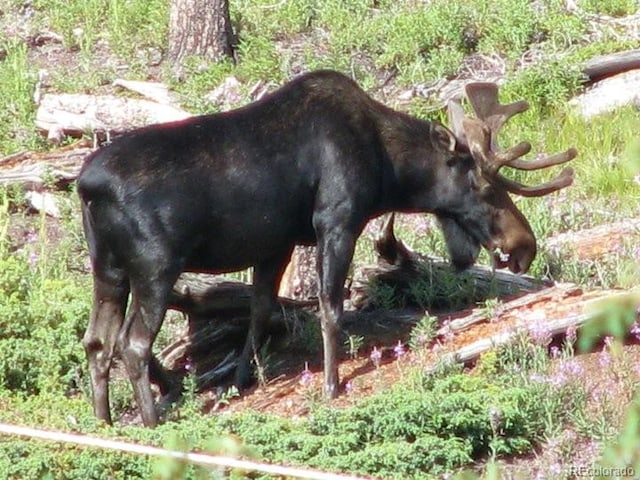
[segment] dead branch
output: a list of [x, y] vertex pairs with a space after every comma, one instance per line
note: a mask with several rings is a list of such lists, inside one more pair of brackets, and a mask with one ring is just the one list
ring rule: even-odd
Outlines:
[[443, 336], [450, 332], [458, 333], [464, 331], [477, 324], [483, 322], [490, 322], [504, 314], [525, 307], [531, 308], [538, 304], [549, 302], [559, 303], [568, 297], [581, 295], [583, 292], [582, 288], [574, 284], [556, 284], [554, 286], [535, 292], [524, 295], [505, 303], [497, 304], [493, 310], [485, 308], [475, 308], [469, 313], [462, 317], [451, 320], [446, 327], [442, 327], [437, 331], [437, 335]]
[[157, 82], [134, 81], [123, 79], [115, 79], [113, 85], [132, 91], [160, 104], [176, 106], [177, 102], [175, 95], [171, 92], [166, 84]]
[[[575, 302], [579, 308], [579, 314], [574, 309], [570, 309], [559, 317], [544, 322], [545, 329], [551, 338], [561, 335], [566, 335], [569, 328], [575, 328], [577, 332], [587, 321], [594, 317], [594, 312], [588, 313], [591, 306], [597, 302], [625, 295], [625, 292], [611, 291], [594, 291], [581, 296], [582, 292], [578, 289], [574, 291], [570, 285], [559, 292], [555, 288], [550, 292], [552, 296], [558, 294], [568, 296], [553, 300], [549, 298], [555, 306], [561, 306], [569, 296], [575, 296]], [[453, 352], [447, 353], [438, 359], [441, 364], [458, 363], [466, 364], [474, 361], [486, 352], [513, 341], [519, 335], [529, 330], [525, 320], [521, 319], [510, 328], [488, 338], [484, 338], [463, 347]], [[525, 307], [534, 308], [536, 303], [544, 302], [544, 297], [550, 296], [545, 293], [541, 296], [525, 298], [504, 305], [502, 316], [509, 316], [505, 312], [510, 310], [512, 315], [522, 316], [522, 311], [516, 311]], [[438, 367], [434, 365], [433, 370]]]

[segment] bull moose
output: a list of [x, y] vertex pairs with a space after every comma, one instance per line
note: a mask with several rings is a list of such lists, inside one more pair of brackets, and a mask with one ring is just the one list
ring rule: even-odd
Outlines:
[[434, 213], [440, 221], [453, 265], [462, 270], [475, 262], [481, 246], [495, 253], [495, 266], [525, 273], [536, 255], [536, 240], [528, 222], [509, 197], [508, 192], [526, 196], [541, 196], [570, 185], [574, 174], [569, 166], [550, 182], [537, 186], [526, 186], [504, 177], [499, 171], [504, 166], [527, 170], [565, 163], [576, 156], [575, 149], [529, 162], [520, 158], [530, 150], [528, 142], [499, 151], [495, 136], [506, 119], [528, 108], [525, 101], [501, 106], [495, 84], [469, 84], [466, 95], [478, 118], [466, 118], [460, 103], [450, 109], [453, 132], [437, 122], [425, 121], [394, 110], [372, 99], [352, 79], [333, 71], [317, 71], [300, 76], [253, 104], [231, 111], [133, 130], [91, 154], [84, 164], [77, 182], [93, 271], [93, 308], [83, 342], [88, 357], [95, 415], [110, 423], [109, 372], [115, 352], [119, 353], [130, 378], [144, 425], [153, 426], [159, 422], [150, 382], [157, 383], [162, 395], [172, 387], [158, 360], [152, 354], [152, 344], [162, 324], [173, 285], [183, 271], [218, 273], [254, 267], [250, 330], [235, 373], [235, 384], [245, 388], [252, 380], [251, 359], [261, 339], [264, 324], [275, 303], [279, 282], [295, 244], [316, 244], [324, 360], [324, 393], [329, 399], [338, 395], [337, 338], [343, 307], [343, 287], [358, 236], [370, 218], [389, 211]]

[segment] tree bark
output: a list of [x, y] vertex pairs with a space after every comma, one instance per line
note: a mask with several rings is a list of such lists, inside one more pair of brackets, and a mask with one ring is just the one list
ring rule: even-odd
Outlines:
[[233, 54], [233, 33], [231, 25], [228, 0], [172, 0], [170, 14], [169, 44], [168, 57], [175, 67], [179, 68], [186, 57], [191, 56], [198, 56], [209, 61], [216, 61], [226, 56], [231, 58]]
[[290, 261], [281, 279], [278, 296], [298, 300], [306, 300], [318, 297], [319, 291], [316, 270], [316, 246], [297, 246], [294, 250]]

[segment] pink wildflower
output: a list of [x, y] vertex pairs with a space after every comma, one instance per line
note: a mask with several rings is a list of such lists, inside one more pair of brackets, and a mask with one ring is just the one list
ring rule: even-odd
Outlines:
[[398, 343], [394, 348], [394, 351], [396, 358], [400, 358], [405, 355], [406, 351], [404, 346], [399, 340]]
[[370, 358], [376, 367], [376, 368], [379, 367], [382, 357], [382, 352], [377, 349], [377, 347], [374, 347], [370, 355]]
[[305, 362], [305, 369], [302, 371], [299, 382], [302, 386], [307, 386], [311, 383], [313, 378], [312, 373], [309, 369], [308, 366], [308, 362]]

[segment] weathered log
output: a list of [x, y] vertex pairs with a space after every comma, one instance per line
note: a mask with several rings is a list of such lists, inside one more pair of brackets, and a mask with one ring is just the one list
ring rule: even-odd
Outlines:
[[556, 284], [554, 286], [518, 297], [505, 303], [499, 303], [493, 309], [484, 307], [475, 308], [470, 312], [465, 312], [463, 316], [450, 320], [445, 327], [440, 328], [436, 333], [442, 337], [450, 333], [458, 333], [466, 330], [479, 323], [486, 322], [491, 322], [497, 319], [506, 312], [513, 311], [521, 308], [549, 302], [560, 303], [565, 299], [569, 297], [581, 295], [583, 292], [582, 288], [574, 284]]
[[587, 118], [611, 111], [617, 108], [629, 105], [634, 105], [639, 106], [640, 100], [640, 69], [635, 69], [610, 77], [604, 79], [595, 83], [582, 94], [572, 99], [569, 104], [575, 106], [577, 112]]
[[584, 63], [582, 69], [589, 82], [595, 82], [611, 76], [616, 75], [631, 70], [640, 69], [640, 50], [631, 50], [627, 51], [619, 52], [603, 55], [592, 58]]
[[190, 117], [189, 113], [176, 107], [147, 100], [124, 98], [111, 95], [55, 94], [48, 94], [43, 96], [36, 114], [36, 127], [52, 136], [61, 134], [73, 136], [80, 136], [87, 132], [103, 133], [107, 135], [113, 135], [150, 124], [180, 120]]
[[[467, 364], [476, 360], [484, 353], [511, 342], [524, 333], [528, 332], [528, 326], [521, 321], [513, 328], [496, 334], [488, 338], [484, 338], [441, 356], [437, 364], [445, 364], [458, 363]], [[551, 338], [561, 335], [565, 335], [570, 328], [578, 330], [594, 317], [594, 312], [587, 312], [591, 304], [626, 294], [622, 292], [600, 292], [594, 298], [588, 296], [582, 304], [581, 313], [570, 313], [563, 317], [545, 321], [544, 326], [547, 335]], [[435, 365], [430, 370], [436, 370], [439, 365]], [[506, 309], [511, 309], [511, 304], [507, 304]]]
[[571, 256], [582, 261], [596, 261], [610, 255], [620, 254], [626, 246], [640, 244], [640, 218], [631, 218], [578, 231], [559, 234], [546, 240], [545, 247], [552, 255], [563, 258]]
[[524, 275], [518, 275], [484, 266], [474, 266], [463, 272], [455, 273], [449, 263], [442, 259], [425, 256], [412, 250], [395, 237], [393, 230], [394, 214], [389, 214], [374, 245], [379, 257], [378, 265], [362, 267], [355, 277], [351, 287], [351, 305], [356, 308], [370, 307], [376, 305], [375, 288], [381, 284], [393, 288], [398, 295], [406, 298], [410, 305], [417, 281], [433, 287], [426, 304], [417, 303], [413, 305], [425, 308], [443, 310], [464, 308], [489, 298], [503, 298], [526, 292], [532, 292], [550, 286], [553, 282]]
[[[184, 274], [174, 288], [171, 299], [171, 308], [187, 313], [189, 317], [188, 326], [178, 340], [161, 352], [160, 357], [169, 368], [176, 370], [184, 369], [188, 365], [193, 366], [199, 387], [203, 388], [218, 382], [232, 371], [249, 328], [251, 286], [240, 282], [216, 277], [193, 274]], [[439, 281], [437, 275], [451, 275], [450, 266], [445, 262], [426, 258], [412, 251], [393, 236], [392, 215], [384, 228], [384, 233], [375, 244], [381, 256], [380, 266], [365, 267], [359, 276], [365, 279], [352, 285], [350, 307], [362, 307], [366, 302], [361, 298], [368, 298], [367, 289], [371, 281], [383, 281], [410, 288], [411, 283], [425, 275], [429, 276], [436, 285]], [[371, 310], [367, 311], [347, 311], [343, 320], [342, 329], [353, 334], [379, 330], [385, 334], [407, 332], [424, 313], [419, 307], [392, 311]], [[549, 283], [530, 278], [479, 267], [461, 277], [464, 281], [472, 283], [475, 290], [473, 301], [495, 295], [504, 297], [518, 293], [539, 290]], [[275, 338], [282, 338], [288, 332], [302, 330], [304, 321], [315, 321], [315, 315], [307, 315], [308, 307], [317, 305], [317, 301], [302, 301], [280, 298], [278, 310], [274, 311], [266, 328], [267, 334]], [[446, 309], [451, 299], [440, 296], [440, 306]]]
[[178, 102], [176, 96], [171, 92], [166, 84], [157, 82], [135, 81], [123, 79], [115, 79], [113, 85], [132, 91], [160, 104], [176, 106]]
[[[175, 371], [182, 371], [186, 369], [196, 374], [196, 380], [199, 388], [204, 388], [218, 382], [232, 372], [239, 354], [243, 347], [250, 323], [250, 300], [253, 287], [249, 284], [219, 276], [190, 273], [183, 273], [173, 288], [169, 303], [170, 308], [188, 314], [188, 324], [177, 340], [160, 352], [159, 357], [166, 367]], [[278, 305], [265, 328], [267, 337], [283, 337], [285, 333], [301, 328], [301, 322], [310, 316], [305, 311], [317, 305], [317, 301], [301, 301], [285, 298], [279, 298]]]
[[55, 151], [38, 153], [30, 152], [20, 152], [0, 159], [0, 184], [20, 184], [29, 189], [34, 188], [40, 188], [46, 184], [53, 184], [60, 187], [72, 182], [77, 176], [84, 159], [93, 149], [82, 143]]

